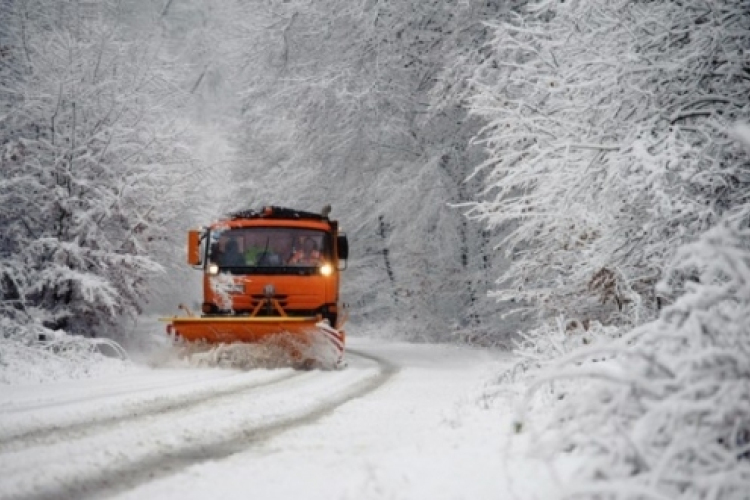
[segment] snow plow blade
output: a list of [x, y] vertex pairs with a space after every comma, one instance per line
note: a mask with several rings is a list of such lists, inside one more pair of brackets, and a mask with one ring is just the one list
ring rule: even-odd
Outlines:
[[250, 317], [246, 316], [218, 317], [175, 317], [159, 318], [168, 323], [167, 332], [190, 343], [224, 344], [243, 343], [269, 345], [281, 349], [286, 355], [291, 364], [305, 366], [339, 367], [343, 361], [345, 333], [330, 326], [318, 317]]

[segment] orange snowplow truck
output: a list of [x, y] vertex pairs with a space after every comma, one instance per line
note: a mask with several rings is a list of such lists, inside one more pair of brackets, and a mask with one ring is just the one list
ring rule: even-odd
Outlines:
[[332, 352], [336, 362], [340, 362], [343, 356], [345, 334], [342, 329], [345, 317], [339, 294], [340, 272], [345, 269], [348, 256], [348, 242], [345, 234], [340, 233], [337, 221], [329, 219], [330, 205], [319, 214], [271, 206], [258, 211], [250, 210], [235, 213], [206, 227], [188, 231], [188, 264], [203, 271], [203, 298], [201, 316], [193, 315], [186, 307], [187, 316], [165, 318], [168, 332], [188, 341], [203, 341], [209, 343], [270, 343], [284, 348], [294, 362], [328, 362]]

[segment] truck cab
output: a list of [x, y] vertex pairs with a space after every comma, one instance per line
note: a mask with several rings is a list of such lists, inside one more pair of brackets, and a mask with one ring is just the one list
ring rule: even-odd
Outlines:
[[340, 273], [345, 269], [348, 256], [348, 242], [345, 234], [340, 233], [338, 223], [328, 218], [328, 209], [319, 214], [280, 207], [265, 207], [259, 211], [249, 210], [235, 213], [204, 228], [189, 232], [188, 263], [203, 271], [203, 291], [202, 316], [208, 318], [247, 316], [256, 318], [287, 317], [317, 317], [328, 321], [330, 327], [337, 328], [342, 317], [342, 306], [339, 295]]

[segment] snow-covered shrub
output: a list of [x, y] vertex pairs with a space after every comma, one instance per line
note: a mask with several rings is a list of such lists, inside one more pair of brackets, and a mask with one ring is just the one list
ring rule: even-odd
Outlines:
[[129, 369], [131, 365], [125, 361], [129, 358], [118, 344], [108, 339], [95, 339], [69, 335], [62, 331], [53, 331], [38, 323], [33, 322], [25, 324], [0, 316], [0, 384], [29, 384], [91, 377], [106, 373], [121, 372]]
[[633, 325], [656, 318], [662, 299], [654, 289], [675, 249], [750, 202], [750, 178], [747, 160], [726, 134], [727, 124], [750, 115], [750, 80], [747, 76], [747, 48], [750, 44], [750, 10], [744, 2], [697, 0], [646, 2], [627, 0], [534, 1], [513, 20], [498, 23], [486, 57], [471, 75], [473, 93], [468, 100], [474, 114], [488, 123], [476, 140], [485, 147], [490, 158], [477, 170], [485, 175], [489, 199], [470, 205], [470, 215], [492, 226], [507, 226], [511, 231], [502, 246], [512, 260], [495, 297], [541, 308], [547, 313]]
[[621, 329], [614, 326], [607, 326], [597, 322], [581, 322], [577, 320], [565, 320], [563, 316], [558, 316], [553, 323], [548, 322], [526, 332], [519, 332], [514, 342], [513, 353], [516, 357], [516, 361], [508, 370], [503, 372], [497, 382], [502, 383], [520, 381], [526, 381], [540, 370], [548, 367], [564, 357], [582, 347], [607, 342], [621, 336]]
[[[552, 413], [545, 419], [540, 448], [574, 452], [584, 458], [574, 481], [561, 492], [563, 498], [619, 498], [746, 499], [750, 482], [750, 229], [731, 223], [709, 230], [696, 242], [679, 249], [662, 283], [663, 292], [680, 296], [661, 312], [659, 320], [643, 325], [611, 343], [590, 346], [570, 353], [540, 376], [530, 390], [529, 397], [555, 383], [555, 397], [544, 400], [552, 406]], [[521, 416], [521, 423], [534, 422], [531, 412]]]

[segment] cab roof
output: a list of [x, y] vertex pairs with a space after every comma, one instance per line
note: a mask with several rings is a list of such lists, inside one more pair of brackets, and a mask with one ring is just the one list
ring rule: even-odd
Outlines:
[[296, 227], [329, 231], [336, 231], [338, 226], [336, 221], [330, 220], [327, 216], [330, 211], [330, 206], [325, 207], [321, 213], [308, 212], [285, 207], [267, 206], [259, 210], [250, 209], [231, 213], [224, 219], [211, 223], [212, 228], [224, 226], [233, 228], [248, 227]]
[[247, 219], [285, 219], [328, 221], [327, 212], [325, 208], [323, 214], [303, 211], [290, 208], [274, 206], [265, 206], [260, 210], [248, 209], [228, 214], [230, 220]]

